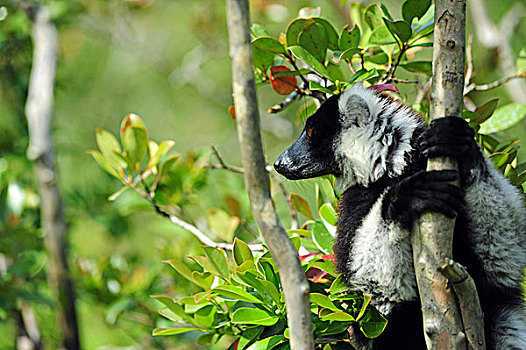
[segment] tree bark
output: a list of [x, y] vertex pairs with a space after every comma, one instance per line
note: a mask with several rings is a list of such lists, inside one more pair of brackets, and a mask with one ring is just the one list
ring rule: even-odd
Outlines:
[[248, 1], [244, 0], [226, 0], [230, 51], [232, 66], [234, 99], [236, 110], [236, 117], [243, 167], [245, 171], [244, 177], [255, 219], [279, 271], [287, 307], [288, 324], [290, 329], [290, 342], [292, 350], [307, 349], [313, 349], [313, 343], [310, 308], [309, 287], [298, 257], [297, 253], [280, 222], [275, 210], [270, 194], [269, 178], [265, 168], [265, 162], [261, 139], [259, 124], [259, 117], [254, 80], [252, 48], [250, 42]]
[[30, 141], [27, 153], [30, 160], [34, 161], [36, 175], [40, 198], [41, 219], [46, 248], [49, 254], [49, 262], [47, 271], [49, 282], [54, 293], [63, 347], [68, 350], [75, 350], [80, 348], [78, 333], [77, 317], [73, 285], [69, 272], [66, 254], [66, 226], [63, 215], [62, 202], [57, 183], [52, 142], [51, 124], [53, 111], [53, 94], [56, 69], [56, 58], [58, 47], [58, 38], [56, 29], [50, 18], [46, 8], [35, 3], [26, 9], [33, 22], [32, 36], [33, 42], [33, 63], [29, 81], [28, 97], [25, 111], [28, 123]]
[[[469, 348], [484, 349], [476, 344], [484, 341], [483, 327], [479, 327], [482, 319], [472, 319], [474, 314], [482, 315], [469, 309], [460, 313], [456, 298], [446, 277], [440, 272], [440, 268], [448, 264], [452, 257], [454, 221], [439, 213], [427, 213], [422, 215], [416, 223], [412, 238], [414, 263], [422, 309], [425, 338], [428, 349], [464, 349]], [[449, 116], [462, 117], [465, 61], [465, 0], [435, 0], [435, 21], [433, 55], [433, 83], [431, 93], [431, 119]], [[427, 170], [458, 169], [456, 162], [448, 158], [435, 158], [428, 161]], [[474, 298], [480, 312], [480, 306], [474, 283], [467, 288], [472, 292], [461, 295], [465, 297]], [[473, 306], [472, 301], [463, 300], [459, 304]], [[464, 328], [471, 328], [467, 340]], [[472, 327], [477, 330], [473, 336]], [[482, 339], [477, 337], [482, 331]]]

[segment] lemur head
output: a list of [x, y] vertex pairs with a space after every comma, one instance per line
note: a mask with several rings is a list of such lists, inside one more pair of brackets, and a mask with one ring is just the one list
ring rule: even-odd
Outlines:
[[314, 114], [307, 119], [305, 127], [297, 141], [281, 154], [274, 164], [275, 169], [290, 180], [311, 178], [331, 174], [337, 176], [337, 188], [342, 191], [355, 184], [368, 185], [378, 180], [385, 174], [392, 177], [402, 174], [407, 165], [406, 155], [412, 148], [410, 143], [415, 129], [424, 124], [415, 110], [399, 102], [377, 94], [375, 90], [355, 84], [339, 95], [335, 95], [326, 100]]

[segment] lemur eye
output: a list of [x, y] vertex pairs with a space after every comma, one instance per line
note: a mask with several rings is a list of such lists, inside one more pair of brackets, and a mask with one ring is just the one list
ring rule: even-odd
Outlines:
[[312, 129], [310, 128], [309, 127], [306, 131], [308, 137], [310, 138], [312, 135]]

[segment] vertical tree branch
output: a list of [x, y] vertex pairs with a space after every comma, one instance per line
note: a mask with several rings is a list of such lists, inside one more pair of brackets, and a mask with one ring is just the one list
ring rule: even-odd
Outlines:
[[290, 330], [290, 342], [292, 350], [305, 349], [313, 349], [313, 342], [310, 310], [309, 287], [295, 250], [277, 216], [270, 194], [269, 179], [266, 171], [259, 126], [259, 117], [254, 80], [252, 51], [250, 42], [248, 0], [227, 0], [227, 16], [231, 62], [232, 64], [234, 101], [236, 108], [238, 135], [241, 150], [245, 181], [255, 219], [280, 273], [281, 282], [283, 286], [287, 308], [288, 323]]
[[[473, 323], [481, 325], [481, 320], [470, 318], [472, 310], [463, 310], [462, 317], [456, 301], [448, 279], [438, 270], [452, 259], [454, 221], [438, 213], [426, 213], [417, 221], [412, 238], [414, 263], [422, 308], [425, 338], [428, 349], [466, 349], [469, 342], [469, 348], [480, 349], [477, 338], [474, 343], [469, 338], [467, 342], [462, 320], [471, 328]], [[431, 94], [431, 119], [448, 116], [462, 117], [465, 61], [465, 0], [435, 0], [435, 23], [433, 53], [433, 80]], [[448, 158], [435, 158], [428, 161], [427, 170], [458, 169], [456, 162]], [[475, 299], [479, 309], [478, 297], [473, 283], [471, 296]], [[483, 328], [475, 326], [482, 334], [482, 349], [484, 340]], [[460, 305], [469, 305], [461, 301]], [[473, 334], [470, 329], [469, 337]]]
[[41, 218], [46, 247], [49, 253], [48, 276], [51, 285], [54, 292], [63, 345], [64, 349], [73, 350], [79, 349], [78, 327], [73, 284], [69, 273], [66, 254], [66, 226], [63, 215], [62, 202], [57, 184], [57, 177], [55, 169], [51, 127], [53, 108], [53, 93], [56, 68], [56, 58], [58, 47], [58, 38], [56, 28], [50, 20], [49, 15], [45, 7], [32, 3], [28, 13], [33, 21], [32, 37], [33, 41], [33, 63], [29, 81], [29, 88], [25, 111], [28, 123], [30, 140], [27, 154], [29, 159], [35, 161], [35, 169], [40, 198]]

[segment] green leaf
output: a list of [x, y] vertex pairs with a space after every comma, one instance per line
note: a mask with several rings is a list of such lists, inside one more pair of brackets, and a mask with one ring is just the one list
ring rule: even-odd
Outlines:
[[329, 298], [329, 297], [323, 294], [317, 293], [310, 293], [310, 302], [322, 307], [323, 308], [339, 312], [344, 310], [337, 307]]
[[303, 68], [300, 69], [292, 71], [282, 70], [284, 71], [277, 72], [273, 74], [273, 77], [277, 78], [281, 77], [288, 76], [305, 75], [314, 73], [309, 69]]
[[132, 171], [135, 170], [136, 164], [141, 162], [147, 151], [148, 145], [148, 138], [146, 130], [143, 126], [135, 125], [131, 125], [126, 128], [123, 135], [123, 142], [125, 153], [129, 163], [130, 169], [128, 170]]
[[373, 30], [384, 25], [382, 18], [383, 16], [383, 12], [379, 5], [375, 3], [373, 3], [368, 6], [365, 10], [364, 16], [364, 20], [371, 29]]
[[489, 157], [497, 168], [498, 168], [504, 165], [508, 161], [509, 157], [509, 153], [501, 152], [496, 152], [492, 154]]
[[261, 49], [257, 47], [253, 47], [253, 54], [254, 66], [261, 71], [262, 74], [266, 74], [266, 72], [270, 66], [271, 66], [274, 61], [275, 56], [273, 52], [266, 51]]
[[333, 312], [328, 311], [330, 310], [324, 309], [320, 314], [320, 318], [323, 320], [332, 321], [347, 322], [351, 322], [355, 320], [353, 316], [343, 311]]
[[348, 59], [352, 59], [353, 56], [361, 52], [361, 49], [359, 48], [351, 48], [341, 53], [341, 55], [336, 57], [337, 62], [340, 62], [341, 60]]
[[204, 330], [203, 329], [195, 328], [183, 327], [179, 327], [181, 328], [157, 328], [153, 330], [152, 335], [155, 336], [162, 336], [175, 335], [188, 332], [191, 331], [199, 331], [204, 332]]
[[520, 51], [516, 61], [517, 72], [521, 72], [526, 71], [526, 48], [522, 48], [521, 51]]
[[359, 312], [356, 318], [356, 320], [360, 320], [363, 316], [365, 313], [367, 309], [368, 304], [369, 305], [372, 298], [372, 297], [366, 294], [363, 294], [363, 300], [360, 311]]
[[368, 70], [361, 68], [363, 69], [358, 70], [351, 78], [349, 81], [350, 83], [362, 81], [365, 81], [371, 78], [378, 76], [378, 72], [374, 68], [370, 70]]
[[338, 35], [335, 29], [331, 23], [325, 19], [324, 18], [316, 17], [311, 18], [318, 24], [322, 25], [324, 28], [326, 33], [328, 44], [328, 48], [334, 51], [338, 49]]
[[159, 168], [159, 172], [161, 180], [167, 173], [168, 173], [179, 158], [181, 156], [177, 155], [173, 155], [171, 156], [160, 164]]
[[389, 30], [385, 25], [382, 25], [382, 26], [375, 28], [369, 37], [368, 46], [372, 47], [385, 45], [394, 44], [396, 43], [396, 41]]
[[296, 234], [302, 237], [310, 237], [312, 236], [312, 232], [308, 230], [304, 229], [290, 229], [286, 231], [289, 235], [294, 234]]
[[269, 350], [286, 341], [286, 338], [282, 335], [275, 335], [258, 341], [251, 345], [247, 350]]
[[321, 218], [329, 224], [333, 226], [335, 226], [337, 221], [337, 215], [335, 210], [330, 203], [325, 203], [320, 207], [319, 212], [319, 214]]
[[245, 349], [252, 343], [257, 339], [259, 338], [265, 327], [259, 326], [258, 327], [248, 328], [241, 332], [241, 337], [239, 338], [238, 349], [240, 350]]
[[266, 293], [270, 299], [279, 305], [280, 303], [280, 294], [274, 284], [268, 281], [258, 278], [258, 272], [249, 270], [244, 272], [236, 272], [236, 276], [245, 284], [257, 290], [263, 297]]
[[238, 266], [242, 264], [243, 262], [248, 261], [252, 261], [253, 263], [254, 259], [252, 253], [248, 245], [247, 244], [236, 237], [234, 240], [233, 247], [233, 257], [235, 262]]
[[309, 89], [312, 90], [320, 91], [327, 94], [333, 95], [334, 93], [334, 91], [330, 90], [330, 89], [323, 86], [319, 83], [311, 80], [310, 82], [309, 80]]
[[184, 308], [181, 304], [176, 303], [174, 299], [168, 296], [162, 295], [151, 295], [150, 297], [155, 299], [162, 303], [166, 306], [168, 307], [168, 309], [176, 315], [192, 324], [192, 325], [197, 327], [198, 326], [195, 322], [192, 316], [185, 312]]
[[314, 69], [317, 72], [330, 80], [332, 80], [328, 72], [324, 66], [311, 54], [301, 46], [292, 46], [288, 48], [296, 58], [298, 58]]
[[298, 194], [294, 193], [291, 193], [290, 196], [291, 204], [294, 209], [305, 216], [311, 219], [314, 219], [310, 208], [308, 203], [303, 197]]
[[259, 24], [254, 23], [251, 27], [251, 34], [256, 38], [265, 36], [268, 37], [269, 35], [268, 31], [261, 25]]
[[229, 272], [227, 260], [225, 254], [222, 250], [207, 246], [204, 246], [203, 249], [206, 256], [213, 265], [215, 270], [218, 274], [226, 279], [230, 278], [229, 277]]
[[379, 336], [384, 330], [387, 324], [387, 320], [375, 309], [369, 309], [367, 313], [364, 317], [362, 321], [359, 321], [360, 329], [365, 336], [369, 338], [375, 338]]
[[481, 105], [477, 107], [475, 111], [475, 116], [470, 117], [470, 123], [475, 123], [473, 124], [477, 125], [481, 124], [490, 118], [493, 114], [498, 104], [499, 99], [497, 98], [488, 101]]
[[96, 141], [99, 148], [102, 154], [108, 161], [112, 167], [117, 169], [122, 168], [126, 166], [126, 162], [125, 162], [112, 151], [115, 151], [121, 152], [121, 147], [114, 135], [107, 131], [103, 129], [96, 129]]
[[496, 109], [492, 117], [481, 125], [479, 132], [483, 134], [488, 134], [497, 132], [502, 131], [511, 127], [519, 122], [525, 118], [526, 114], [526, 105], [518, 103], [511, 103]]
[[155, 152], [150, 157], [150, 159], [148, 165], [148, 169], [158, 165], [160, 161], [166, 154], [175, 144], [175, 142], [170, 140], [168, 140], [161, 142], [161, 143]]
[[251, 324], [261, 325], [266, 326], [271, 326], [275, 324], [279, 319], [279, 317], [271, 314], [263, 310], [254, 308], [240, 307], [232, 314], [232, 323]]
[[194, 317], [195, 321], [199, 324], [205, 327], [209, 328], [214, 326], [216, 322], [216, 320], [217, 310], [215, 306], [211, 305], [207, 305], [195, 311]]
[[113, 176], [120, 179], [121, 177], [118, 172], [104, 156], [99, 152], [90, 150], [86, 152], [91, 155], [95, 160], [100, 167], [107, 172]]
[[282, 44], [276, 39], [271, 37], [258, 37], [258, 38], [253, 41], [252, 40], [252, 45], [262, 50], [271, 52], [276, 53], [282, 53], [282, 54], [286, 53], [286, 51]]
[[234, 286], [230, 285], [221, 285], [223, 286], [218, 286], [212, 289], [213, 292], [220, 296], [224, 298], [242, 301], [253, 303], [262, 303], [262, 301], [256, 297], [247, 292], [241, 287]]
[[216, 333], [212, 332], [211, 332], [201, 335], [197, 340], [197, 344], [202, 345], [209, 345], [211, 344]]
[[412, 35], [412, 31], [411, 26], [410, 24], [404, 21], [398, 21], [392, 22], [384, 18], [385, 19], [383, 19], [386, 25], [392, 34], [397, 36], [401, 41], [405, 43], [408, 42]]
[[333, 207], [337, 207], [338, 205], [338, 200], [334, 192], [333, 186], [330, 180], [326, 178], [321, 178], [318, 183], [323, 194], [329, 201]]
[[288, 47], [294, 46], [298, 45], [298, 38], [301, 32], [313, 25], [317, 23], [311, 18], [298, 18], [290, 23], [287, 28], [286, 33], [286, 42]]
[[192, 271], [191, 275], [192, 281], [193, 282], [202, 288], [206, 290], [210, 288], [213, 283], [214, 279], [214, 275], [211, 274], [207, 272]]
[[421, 73], [429, 75], [433, 74], [432, 73], [432, 62], [428, 61], [411, 61], [411, 62], [400, 64], [400, 68], [401, 67], [410, 72], [417, 73]]
[[415, 17], [421, 19], [428, 10], [431, 4], [431, 0], [406, 0], [402, 6], [402, 15], [405, 21], [411, 24]]
[[313, 241], [320, 250], [326, 254], [332, 253], [332, 247], [334, 242], [334, 238], [329, 232], [325, 226], [321, 221], [317, 221], [313, 224], [312, 231], [312, 237]]
[[331, 294], [335, 294], [345, 292], [348, 290], [348, 287], [343, 283], [342, 278], [343, 278], [342, 275], [339, 275], [333, 282], [329, 290]]
[[345, 51], [352, 48], [357, 48], [360, 42], [361, 35], [359, 27], [355, 24], [351, 30], [348, 25], [343, 27], [343, 28], [340, 34], [338, 42], [338, 46], [341, 51]]
[[312, 54], [312, 56], [316, 58], [316, 60], [322, 63], [325, 61], [326, 52], [328, 47], [328, 42], [327, 35], [325, 29], [321, 24], [315, 23], [302, 31], [298, 37], [298, 44]]

